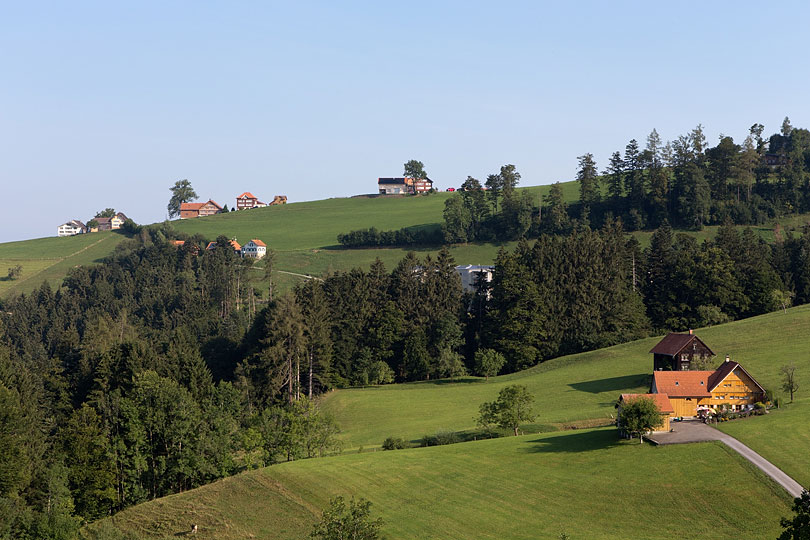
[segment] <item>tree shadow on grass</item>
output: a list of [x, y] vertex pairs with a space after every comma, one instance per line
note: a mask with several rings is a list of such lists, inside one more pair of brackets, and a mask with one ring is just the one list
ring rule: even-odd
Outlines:
[[536, 439], [528, 441], [529, 447], [526, 451], [534, 453], [553, 453], [566, 452], [575, 453], [606, 449], [621, 444], [616, 429], [599, 429], [591, 431], [579, 431], [575, 430], [564, 434]]
[[570, 383], [569, 386], [576, 390], [596, 394], [606, 392], [618, 391], [647, 386], [650, 384], [650, 375], [646, 373], [627, 375], [623, 376], [599, 379], [574, 383]]

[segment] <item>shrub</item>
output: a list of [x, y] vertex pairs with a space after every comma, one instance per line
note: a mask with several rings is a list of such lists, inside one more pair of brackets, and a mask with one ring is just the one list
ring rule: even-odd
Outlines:
[[409, 448], [410, 446], [404, 439], [397, 437], [389, 437], [385, 439], [382, 445], [383, 450], [395, 450]]
[[420, 443], [420, 447], [425, 447], [442, 445], [453, 444], [460, 442], [460, 438], [455, 432], [444, 430], [438, 430], [435, 435], [424, 435]]

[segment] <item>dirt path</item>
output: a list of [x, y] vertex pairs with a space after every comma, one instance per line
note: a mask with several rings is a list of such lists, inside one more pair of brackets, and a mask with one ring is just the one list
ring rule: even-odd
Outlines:
[[322, 278], [317, 277], [304, 274], [297, 273], [280, 270], [272, 270], [275, 272], [291, 275], [304, 278], [307, 279], [313, 279], [321, 281], [323, 281]]
[[673, 431], [667, 433], [655, 434], [647, 438], [660, 445], [689, 443], [715, 440], [723, 443], [746, 459], [783, 487], [792, 497], [799, 497], [803, 489], [801, 485], [774, 465], [735, 438], [697, 420], [688, 420], [681, 422], [675, 422], [671, 424]]

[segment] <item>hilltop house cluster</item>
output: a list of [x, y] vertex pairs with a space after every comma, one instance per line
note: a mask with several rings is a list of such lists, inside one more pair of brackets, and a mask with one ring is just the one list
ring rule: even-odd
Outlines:
[[79, 234], [120, 229], [128, 218], [124, 213], [120, 212], [111, 217], [95, 217], [87, 223], [95, 221], [97, 225], [90, 227], [79, 220], [71, 220], [58, 226], [57, 231], [57, 236], [61, 237], [72, 236]]
[[378, 194], [385, 195], [418, 194], [430, 192], [433, 188], [433, 181], [429, 178], [420, 179], [404, 177], [398, 178], [378, 178]]
[[[241, 245], [234, 239], [229, 240], [229, 244], [236, 254], [243, 258], [261, 259], [267, 255], [267, 247], [265, 243], [258, 239], [252, 239], [244, 245]], [[210, 241], [206, 246], [205, 250], [212, 250], [216, 248], [218, 244], [214, 241]], [[185, 245], [185, 241], [181, 240], [175, 240], [171, 243], [177, 247]], [[198, 248], [194, 247], [196, 251]]]
[[[211, 199], [203, 203], [194, 202], [182, 203], [180, 207], [180, 218], [185, 219], [209, 216], [223, 212], [224, 207]], [[237, 210], [245, 210], [276, 205], [286, 204], [288, 198], [284, 195], [276, 195], [273, 200], [269, 203], [262, 202], [250, 192], [245, 192], [236, 197], [236, 203], [234, 207]]]
[[725, 361], [714, 370], [689, 370], [696, 360], [708, 360], [716, 355], [700, 338], [691, 331], [687, 334], [670, 333], [649, 352], [653, 354], [653, 377], [650, 392], [646, 394], [621, 394], [618, 404], [618, 425], [621, 430], [621, 405], [642, 397], [653, 399], [664, 417], [661, 425], [656, 428], [654, 432], [669, 431], [671, 418], [704, 417], [714, 415], [721, 409], [736, 411], [750, 410], [756, 402], [765, 402], [765, 390], [741, 365], [726, 356]]

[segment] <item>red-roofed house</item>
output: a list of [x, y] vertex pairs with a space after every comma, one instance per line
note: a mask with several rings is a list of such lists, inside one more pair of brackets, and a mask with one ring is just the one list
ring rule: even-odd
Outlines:
[[266, 254], [266, 244], [260, 240], [256, 239], [252, 239], [242, 247], [242, 257], [248, 257], [258, 259], [263, 258]]
[[667, 396], [663, 394], [652, 394], [621, 394], [617, 405], [618, 410], [617, 414], [618, 420], [617, 426], [621, 429], [621, 412], [623, 404], [627, 403], [635, 399], [642, 398], [648, 398], [653, 400], [659, 408], [660, 412], [665, 415], [662, 424], [653, 430], [655, 432], [666, 432], [670, 430], [670, 417], [674, 415], [674, 410]]
[[259, 201], [251, 192], [245, 192], [237, 197], [236, 198], [236, 209], [241, 210], [267, 206], [266, 203]]
[[745, 407], [765, 400], [765, 389], [739, 364], [728, 359], [714, 371], [655, 371], [650, 393], [664, 395], [668, 397], [674, 411], [674, 416], [695, 416], [699, 409], [717, 409], [724, 406], [733, 410], [740, 410]]
[[202, 217], [220, 213], [222, 211], [222, 207], [212, 200], [209, 199], [207, 202], [201, 203], [181, 203], [180, 210], [180, 218], [183, 219]]
[[712, 358], [716, 354], [691, 331], [687, 334], [671, 333], [664, 337], [650, 352], [654, 355], [654, 371], [664, 370], [681, 371], [689, 371], [692, 360], [696, 358]]

